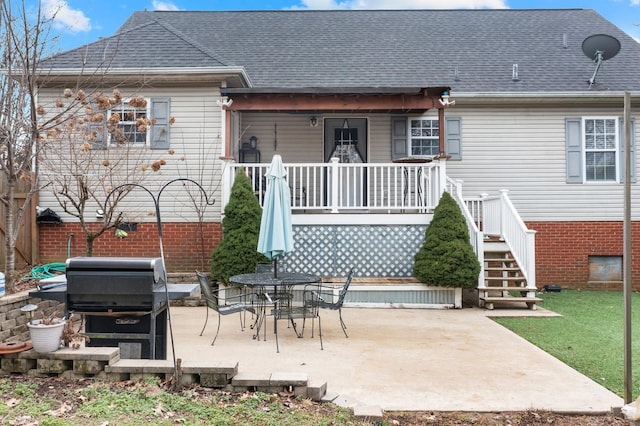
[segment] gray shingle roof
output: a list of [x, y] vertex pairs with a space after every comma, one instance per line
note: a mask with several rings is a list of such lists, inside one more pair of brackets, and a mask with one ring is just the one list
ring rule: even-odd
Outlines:
[[[618, 55], [601, 66], [596, 81], [610, 90], [640, 90], [640, 44], [594, 11], [585, 9], [523, 10], [285, 11], [221, 11], [135, 12], [113, 36], [51, 58], [57, 68], [78, 67], [81, 56], [89, 51], [93, 65], [117, 52], [110, 66], [118, 68], [161, 67], [201, 67], [244, 66], [255, 88], [282, 88], [415, 87], [450, 86], [454, 92], [568, 92], [589, 91], [587, 81], [592, 75], [596, 65], [581, 52], [582, 41], [590, 35], [602, 33], [617, 37], [622, 47]], [[513, 64], [518, 64], [519, 81], [512, 81]], [[567, 46], [562, 45], [566, 33]]]

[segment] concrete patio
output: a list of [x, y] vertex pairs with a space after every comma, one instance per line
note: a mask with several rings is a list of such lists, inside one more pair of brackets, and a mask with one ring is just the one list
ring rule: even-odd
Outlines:
[[[505, 411], [537, 409], [571, 413], [605, 413], [623, 405], [623, 399], [491, 320], [490, 315], [522, 315], [533, 316], [556, 315], [543, 309], [532, 311], [520, 308], [491, 311], [475, 308], [456, 310], [343, 308], [343, 316], [348, 328], [349, 338], [345, 338], [340, 327], [337, 312], [322, 312], [324, 350], [320, 350], [316, 323], [316, 336], [312, 339], [309, 322], [303, 338], [298, 339], [282, 320], [279, 324], [280, 353], [276, 353], [272, 317], [268, 318], [267, 340], [253, 341], [251, 328], [241, 332], [237, 314], [223, 317], [219, 336], [214, 347], [210, 345], [215, 333], [217, 315], [211, 311], [208, 325], [203, 336], [199, 336], [205, 317], [205, 307], [175, 307], [170, 310], [176, 357], [191, 361], [212, 360], [237, 361], [239, 374], [306, 373], [310, 380], [327, 382], [327, 393], [336, 397], [335, 402], [348, 406], [353, 405], [378, 406], [384, 410]], [[172, 349], [169, 341], [168, 359], [172, 359]]]

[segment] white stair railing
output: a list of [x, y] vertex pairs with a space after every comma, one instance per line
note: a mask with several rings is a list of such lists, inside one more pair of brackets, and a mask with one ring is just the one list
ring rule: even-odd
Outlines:
[[485, 235], [497, 235], [503, 237], [527, 282], [527, 288], [536, 289], [535, 262], [535, 231], [527, 228], [508, 196], [508, 190], [500, 190], [500, 196], [489, 196], [483, 193], [480, 199], [473, 200], [480, 209], [481, 219], [481, 228]]
[[484, 239], [483, 232], [478, 228], [477, 223], [467, 205], [462, 195], [462, 181], [447, 178], [447, 190], [458, 204], [466, 221], [469, 231], [470, 242], [478, 258], [481, 268], [478, 278], [478, 289], [483, 288], [486, 286], [484, 278]]

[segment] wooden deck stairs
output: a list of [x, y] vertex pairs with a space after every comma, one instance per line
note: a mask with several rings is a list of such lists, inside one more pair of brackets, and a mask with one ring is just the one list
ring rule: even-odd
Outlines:
[[484, 243], [484, 281], [485, 287], [478, 288], [479, 296], [479, 305], [490, 310], [494, 309], [494, 305], [525, 303], [528, 309], [536, 310], [536, 303], [543, 300], [536, 296], [536, 289], [528, 287], [526, 279], [506, 243], [498, 238], [487, 238]]

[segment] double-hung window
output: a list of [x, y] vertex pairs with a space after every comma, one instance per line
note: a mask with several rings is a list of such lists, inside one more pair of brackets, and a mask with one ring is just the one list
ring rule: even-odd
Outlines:
[[436, 156], [441, 154], [440, 142], [441, 132], [444, 133], [444, 152], [448, 155], [450, 160], [462, 160], [462, 122], [460, 117], [446, 117], [443, 130], [437, 117], [416, 117], [396, 116], [391, 118], [391, 155], [393, 160], [410, 156]]
[[[590, 183], [616, 183], [623, 182], [625, 174], [624, 147], [625, 142], [623, 136], [624, 123], [622, 118], [614, 116], [585, 116], [587, 117], [565, 118], [566, 170], [566, 182], [575, 184]], [[629, 142], [630, 160], [631, 165], [630, 172], [631, 183], [636, 181], [635, 143], [634, 139], [635, 131], [634, 119], [629, 122], [631, 130], [631, 138]]]
[[434, 156], [439, 154], [439, 138], [440, 132], [438, 119], [412, 118], [409, 121], [410, 125], [409, 152], [411, 156]]
[[583, 125], [585, 164], [585, 180], [588, 182], [613, 182], [617, 181], [618, 139], [619, 141], [618, 132], [619, 127], [617, 118], [593, 118], [589, 117], [583, 119]]
[[147, 119], [149, 115], [148, 106], [149, 103], [141, 98], [137, 98], [133, 100], [125, 100], [119, 105], [112, 107], [109, 113], [111, 126], [109, 141], [110, 145], [126, 143], [139, 146], [148, 145], [149, 131], [149, 123]]

